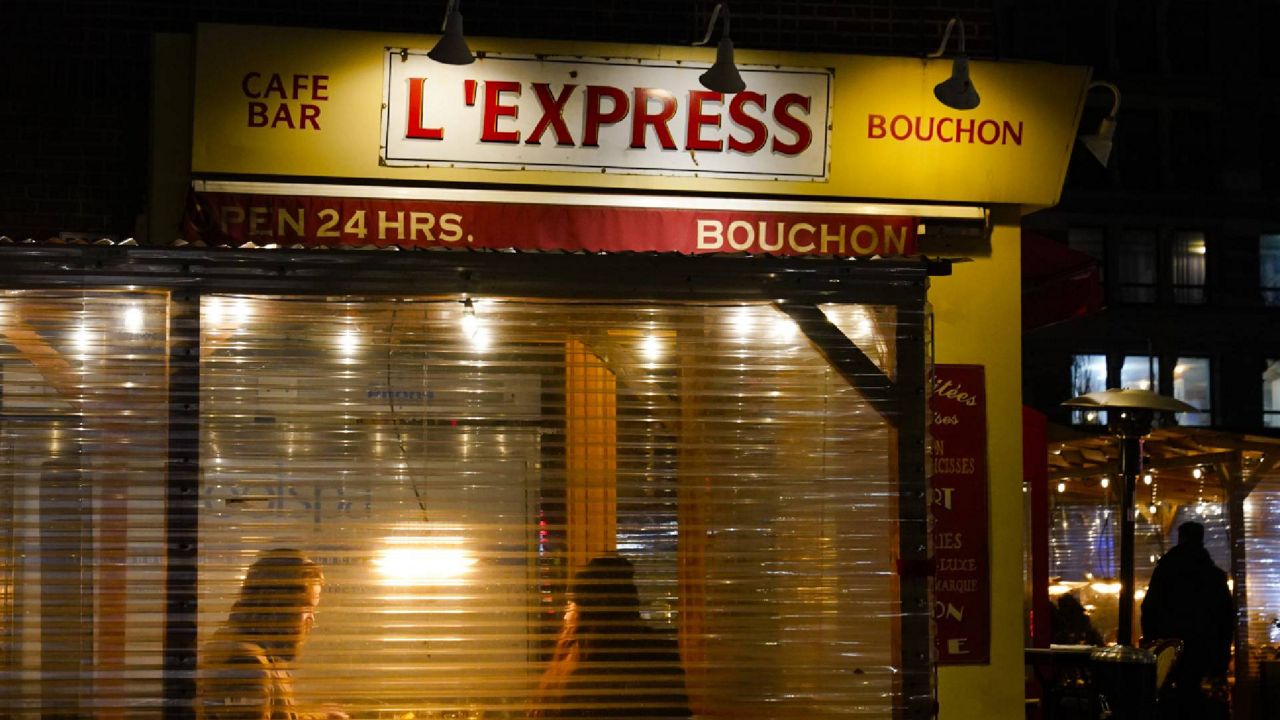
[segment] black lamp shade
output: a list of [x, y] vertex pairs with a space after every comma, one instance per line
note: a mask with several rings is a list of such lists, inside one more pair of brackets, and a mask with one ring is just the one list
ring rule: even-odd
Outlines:
[[965, 55], [961, 55], [954, 58], [952, 73], [948, 79], [935, 86], [934, 91], [935, 97], [946, 106], [958, 110], [968, 110], [976, 108], [980, 102], [980, 97], [970, 81], [968, 59]]
[[463, 20], [460, 12], [455, 10], [450, 13], [447, 19], [444, 33], [429, 53], [428, 57], [437, 62], [450, 65], [464, 65], [473, 63], [475, 59], [466, 42], [463, 32]]
[[733, 44], [729, 37], [722, 37], [718, 44], [715, 64], [699, 77], [700, 83], [706, 88], [713, 91], [729, 94], [741, 92], [746, 86], [735, 65]]

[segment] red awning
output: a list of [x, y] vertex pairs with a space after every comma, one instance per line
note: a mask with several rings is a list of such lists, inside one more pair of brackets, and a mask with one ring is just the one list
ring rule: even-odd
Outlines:
[[1098, 312], [1103, 306], [1103, 290], [1100, 265], [1094, 258], [1044, 236], [1024, 230], [1022, 234], [1022, 322], [1024, 331], [1071, 319], [1085, 317]]

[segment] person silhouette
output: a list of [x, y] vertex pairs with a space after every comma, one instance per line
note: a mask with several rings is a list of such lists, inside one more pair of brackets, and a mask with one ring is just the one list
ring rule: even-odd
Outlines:
[[550, 664], [544, 673], [529, 717], [549, 720], [567, 718], [660, 718], [679, 720], [691, 717], [677, 641], [672, 635], [647, 627], [639, 614], [639, 593], [634, 581], [634, 565], [616, 553], [593, 557], [573, 579], [571, 598]]
[[1214, 716], [1214, 709], [1209, 706], [1200, 685], [1207, 678], [1225, 675], [1229, 664], [1236, 620], [1236, 612], [1225, 572], [1216, 566], [1204, 546], [1204, 526], [1196, 522], [1185, 522], [1178, 527], [1178, 544], [1159, 559], [1141, 606], [1141, 625], [1145, 641], [1176, 639], [1183, 642], [1182, 654], [1170, 674], [1171, 706], [1178, 717], [1199, 719]]
[[295, 549], [274, 549], [263, 553], [250, 567], [225, 627], [219, 630], [205, 647], [198, 687], [198, 716], [204, 720], [298, 720], [305, 718], [346, 719], [346, 713], [330, 707], [313, 714], [299, 713], [294, 700], [291, 666], [313, 625], [323, 579], [321, 567]]
[[1099, 646], [1103, 644], [1102, 637], [1094, 627], [1084, 607], [1074, 595], [1067, 593], [1059, 598], [1056, 605], [1051, 606], [1051, 618], [1052, 642], [1056, 644], [1085, 645]]

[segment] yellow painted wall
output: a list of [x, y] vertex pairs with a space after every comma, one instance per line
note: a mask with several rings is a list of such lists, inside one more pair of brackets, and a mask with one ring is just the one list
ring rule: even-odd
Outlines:
[[991, 664], [984, 666], [949, 666], [940, 668], [937, 678], [941, 720], [998, 720], [1023, 718], [1023, 498], [1021, 490], [1021, 401], [1020, 222], [1018, 208], [1006, 207], [993, 211], [992, 256], [954, 265], [953, 276], [933, 279], [929, 295], [935, 314], [935, 360], [939, 363], [984, 365], [988, 400], [988, 429], [992, 613]]

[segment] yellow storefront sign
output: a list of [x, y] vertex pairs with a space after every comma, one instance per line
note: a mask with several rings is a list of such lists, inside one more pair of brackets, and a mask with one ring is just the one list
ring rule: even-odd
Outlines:
[[1058, 200], [1089, 77], [1089, 69], [1032, 63], [972, 62], [971, 75], [983, 101], [974, 111], [952, 110], [935, 100], [932, 88], [951, 73], [948, 59], [738, 51], [747, 90], [729, 98], [701, 89], [695, 79], [713, 58], [706, 48], [470, 39], [481, 59], [463, 68], [435, 64], [424, 56], [435, 37], [274, 28], [210, 25], [198, 30], [192, 169], [197, 175], [284, 176], [385, 182], [463, 182], [685, 192], [742, 193], [884, 200], [1049, 206]]

